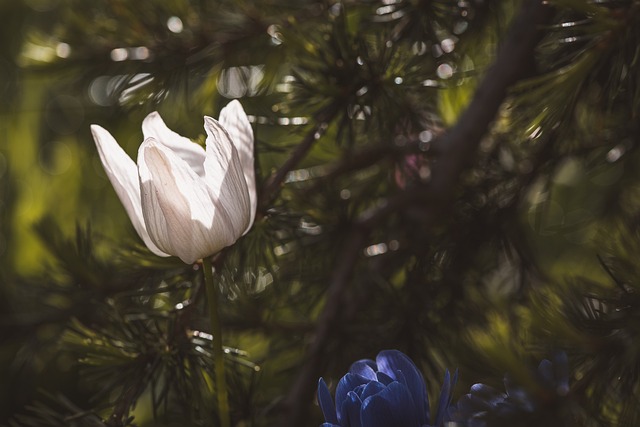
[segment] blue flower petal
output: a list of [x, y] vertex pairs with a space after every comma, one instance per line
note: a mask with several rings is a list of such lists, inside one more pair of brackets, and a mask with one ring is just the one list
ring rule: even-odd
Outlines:
[[405, 378], [408, 389], [416, 404], [419, 414], [419, 419], [420, 425], [427, 424], [429, 417], [429, 406], [426, 385], [422, 375], [415, 365], [408, 356], [397, 350], [386, 350], [380, 352], [375, 360], [378, 367], [378, 371], [382, 372], [397, 380], [396, 375], [396, 371], [401, 371]]
[[358, 395], [352, 391], [347, 394], [347, 397], [343, 403], [342, 408], [342, 412], [346, 419], [342, 424], [345, 427], [362, 427], [361, 418], [361, 413], [362, 401]]
[[467, 422], [467, 426], [470, 427], [487, 427], [487, 424], [485, 420], [485, 415], [487, 414], [477, 414], [470, 418]]
[[370, 380], [360, 375], [348, 373], [342, 377], [337, 386], [335, 394], [335, 398], [338, 424], [342, 424], [346, 416], [342, 411], [343, 402], [347, 399], [347, 394], [351, 391], [355, 390], [358, 386], [369, 383]]
[[326, 422], [324, 423], [319, 427], [340, 427], [342, 426], [335, 424]]
[[360, 395], [361, 400], [363, 401], [369, 397], [379, 393], [384, 390], [386, 386], [379, 382], [372, 381], [366, 385], [363, 391]]
[[447, 409], [451, 403], [453, 387], [456, 385], [458, 372], [456, 371], [453, 379], [450, 378], [450, 374], [448, 370], [445, 373], [443, 384], [441, 391], [438, 405], [436, 413], [436, 418], [434, 423], [431, 424], [438, 426], [442, 424], [444, 417], [447, 412]]
[[357, 374], [372, 380], [376, 380], [376, 372], [377, 368], [374, 361], [367, 359], [362, 359], [352, 364], [349, 370], [350, 373]]
[[496, 406], [490, 404], [482, 398], [471, 394], [468, 394], [461, 397], [456, 404], [449, 407], [445, 419], [445, 424], [450, 423], [456, 426], [473, 427], [487, 427], [486, 418], [489, 414], [496, 412]]
[[[377, 380], [381, 383], [385, 385], [387, 385], [394, 381], [394, 378], [392, 378], [383, 372], [377, 372], [376, 375]], [[402, 382], [399, 378], [396, 378], [397, 381]], [[404, 382], [406, 386], [406, 381], [404, 381]]]
[[369, 383], [365, 383], [358, 386], [354, 389], [351, 391], [355, 392], [362, 400], [362, 394], [365, 388]]
[[565, 352], [560, 352], [555, 354], [552, 361], [545, 359], [540, 362], [537, 372], [539, 380], [542, 386], [550, 390], [552, 390], [560, 396], [565, 396], [569, 391], [569, 376], [568, 359]]
[[[399, 382], [399, 383], [403, 384], [409, 389], [405, 375], [402, 373], [403, 372], [399, 370], [395, 372], [395, 381]], [[384, 373], [380, 372], [378, 373], [381, 375], [385, 375]]]
[[328, 423], [337, 424], [338, 422], [335, 406], [329, 390], [323, 378], [320, 378], [318, 384], [317, 398], [320, 407], [322, 411], [326, 422]]
[[566, 353], [562, 351], [556, 354], [554, 358], [554, 370], [556, 381], [556, 391], [560, 396], [564, 396], [568, 394], [570, 390], [569, 381], [569, 364], [568, 357]]
[[485, 400], [477, 396], [469, 394], [462, 396], [457, 403], [457, 408], [458, 412], [463, 413], [467, 413], [469, 414], [474, 413], [485, 412], [492, 409], [495, 405], [490, 404]]
[[515, 401], [510, 399], [506, 399], [502, 402], [498, 403], [495, 407], [492, 412], [495, 416], [501, 418], [505, 418], [513, 415], [517, 413], [522, 413], [522, 411], [532, 412], [534, 409], [531, 402], [523, 401], [525, 402]]
[[525, 411], [531, 412], [535, 410], [535, 405], [529, 393], [523, 388], [514, 384], [509, 375], [505, 375], [504, 381], [507, 398], [507, 405], [510, 411], [511, 406], [516, 405]]
[[503, 401], [507, 396], [504, 394], [489, 386], [484, 384], [479, 383], [471, 386], [470, 393], [486, 402], [490, 407], [495, 407], [499, 403]]
[[424, 424], [420, 422], [419, 412], [415, 407], [410, 393], [406, 386], [398, 382], [393, 382], [379, 393], [370, 397], [363, 401], [361, 415], [361, 421], [363, 426], [372, 427], [419, 427]]
[[540, 363], [538, 367], [538, 373], [540, 376], [543, 387], [554, 389], [554, 377], [553, 366], [552, 362], [544, 358]]

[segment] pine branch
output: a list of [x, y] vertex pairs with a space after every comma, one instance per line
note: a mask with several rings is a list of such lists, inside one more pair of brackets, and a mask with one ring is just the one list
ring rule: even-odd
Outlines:
[[338, 107], [331, 104], [328, 108], [319, 112], [314, 120], [317, 124], [307, 133], [302, 141], [298, 144], [289, 158], [279, 169], [270, 176], [259, 195], [258, 211], [265, 211], [277, 194], [284, 180], [289, 172], [303, 159], [328, 128], [329, 123], [335, 118], [339, 111]]
[[519, 13], [512, 23], [508, 34], [495, 62], [488, 70], [485, 78], [476, 92], [473, 99], [454, 127], [439, 140], [437, 149], [443, 153], [432, 166], [432, 180], [421, 193], [402, 192], [382, 207], [362, 217], [357, 223], [340, 257], [341, 262], [334, 272], [323, 313], [319, 318], [315, 336], [306, 356], [305, 361], [289, 393], [283, 425], [294, 427], [304, 424], [308, 410], [308, 404], [312, 399], [316, 382], [326, 365], [324, 354], [330, 335], [329, 331], [333, 331], [339, 320], [346, 288], [363, 244], [371, 228], [392, 213], [416, 202], [415, 195], [422, 202], [429, 200], [424, 221], [431, 226], [445, 214], [453, 201], [454, 190], [460, 175], [471, 163], [475, 152], [480, 142], [489, 129], [511, 86], [529, 72], [526, 67], [541, 36], [539, 29], [551, 16], [549, 8], [539, 0], [527, 0], [523, 4]]
[[[14, 419], [8, 421], [8, 427], [110, 427], [97, 414], [92, 411], [87, 411], [80, 408], [65, 396], [60, 394], [54, 395], [44, 392], [42, 401], [37, 402], [27, 407], [28, 413], [16, 415]], [[126, 426], [131, 426], [129, 422]]]

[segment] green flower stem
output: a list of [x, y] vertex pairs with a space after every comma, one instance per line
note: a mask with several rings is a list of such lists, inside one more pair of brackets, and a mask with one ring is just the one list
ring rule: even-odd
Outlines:
[[218, 410], [221, 427], [230, 427], [230, 416], [224, 364], [224, 353], [222, 341], [220, 319], [218, 311], [218, 290], [214, 283], [212, 271], [212, 264], [210, 258], [203, 258], [203, 264], [204, 276], [210, 316], [213, 349], [216, 391], [218, 406]]

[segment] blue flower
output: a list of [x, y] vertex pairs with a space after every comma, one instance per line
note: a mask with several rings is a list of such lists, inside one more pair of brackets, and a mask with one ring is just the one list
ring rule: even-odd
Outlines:
[[335, 395], [335, 404], [324, 380], [320, 378], [318, 386], [318, 401], [326, 421], [321, 427], [418, 427], [441, 426], [448, 407], [451, 402], [452, 389], [457, 380], [457, 371], [452, 380], [448, 371], [446, 372], [435, 417], [431, 419], [426, 385], [422, 375], [409, 357], [397, 350], [385, 350], [378, 354], [375, 361], [366, 359], [358, 361], [351, 365], [349, 371], [338, 383]]
[[484, 427], [491, 426], [496, 420], [504, 421], [521, 417], [525, 415], [531, 416], [538, 408], [538, 403], [546, 397], [562, 398], [569, 393], [569, 371], [566, 353], [562, 352], [556, 355], [552, 361], [545, 359], [539, 364], [534, 376], [535, 381], [538, 387], [538, 395], [533, 395], [525, 389], [514, 384], [507, 375], [504, 380], [505, 388], [504, 393], [484, 384], [474, 384], [471, 388], [469, 393], [461, 397], [455, 405], [450, 405], [445, 421], [456, 427]]

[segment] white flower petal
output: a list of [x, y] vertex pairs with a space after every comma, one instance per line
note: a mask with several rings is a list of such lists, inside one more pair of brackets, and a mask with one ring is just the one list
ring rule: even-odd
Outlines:
[[176, 155], [171, 149], [159, 143], [154, 138], [149, 138], [141, 145], [138, 156], [138, 162], [141, 190], [143, 215], [149, 234], [155, 243], [167, 253], [178, 256], [186, 263], [190, 264], [199, 259], [216, 253], [229, 244], [226, 236], [215, 233], [212, 228], [217, 209], [210, 195], [209, 189], [202, 178], [196, 174], [184, 160]]
[[215, 119], [205, 116], [205, 129], [207, 133], [206, 148], [207, 156], [205, 162], [205, 181], [211, 192], [211, 196], [216, 206], [216, 213], [213, 226], [220, 232], [226, 233], [230, 245], [248, 229], [251, 217], [249, 192], [237, 151], [228, 133]]
[[141, 204], [140, 190], [138, 174], [136, 165], [108, 131], [97, 125], [91, 125], [91, 131], [102, 163], [106, 173], [132, 222], [136, 231], [147, 247], [155, 254], [159, 256], [168, 256], [168, 254], [162, 251], [153, 243], [145, 227]]
[[250, 212], [251, 214], [249, 224], [243, 234], [245, 234], [253, 224], [257, 206], [257, 197], [255, 176], [254, 155], [254, 134], [245, 111], [238, 100], [233, 100], [221, 110], [219, 122], [226, 129], [232, 140], [238, 152], [238, 156], [241, 163], [244, 176], [246, 181], [250, 199]]
[[151, 137], [157, 141], [168, 147], [189, 164], [192, 169], [200, 176], [204, 176], [204, 169], [205, 151], [201, 146], [171, 130], [165, 123], [157, 111], [148, 115], [144, 120], [142, 124], [143, 135], [145, 140]]

